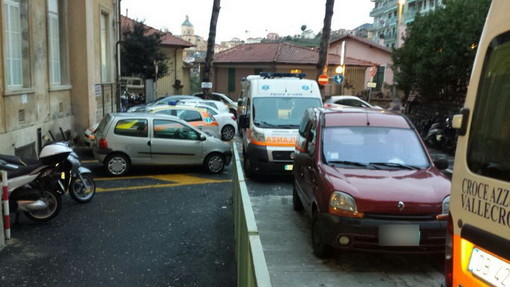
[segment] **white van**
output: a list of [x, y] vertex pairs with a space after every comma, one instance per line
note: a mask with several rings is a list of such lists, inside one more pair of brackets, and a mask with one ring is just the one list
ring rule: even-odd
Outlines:
[[465, 103], [461, 113], [453, 118], [453, 126], [458, 129], [458, 140], [453, 171], [446, 253], [446, 286], [510, 286], [510, 22], [508, 14], [510, 7], [510, 0], [493, 0], [486, 21], [479, 45], [472, 72]]
[[247, 176], [264, 173], [275, 173], [292, 171], [296, 138], [300, 122], [307, 108], [312, 107], [319, 107], [323, 105], [320, 91], [316, 80], [304, 79], [305, 74], [262, 73], [257, 76], [248, 76], [243, 82], [243, 113], [239, 117], [239, 126], [242, 131], [244, 163], [245, 172]]

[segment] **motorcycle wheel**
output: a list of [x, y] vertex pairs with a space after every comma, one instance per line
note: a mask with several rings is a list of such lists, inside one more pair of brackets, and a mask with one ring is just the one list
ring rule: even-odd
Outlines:
[[79, 203], [86, 203], [90, 201], [94, 197], [96, 190], [96, 185], [94, 180], [91, 174], [82, 174], [83, 181], [78, 177], [72, 179], [69, 189], [69, 193], [72, 199]]
[[61, 194], [53, 190], [42, 190], [42, 195], [40, 199], [47, 204], [47, 208], [41, 210], [29, 212], [24, 213], [29, 219], [35, 222], [46, 222], [51, 220], [58, 215], [61, 209], [62, 205], [62, 201]]

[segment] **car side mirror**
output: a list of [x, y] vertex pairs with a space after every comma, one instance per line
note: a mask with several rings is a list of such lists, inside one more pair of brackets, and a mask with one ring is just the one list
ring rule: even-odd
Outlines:
[[440, 170], [446, 170], [449, 166], [448, 160], [444, 159], [437, 159], [433, 161], [434, 165]]
[[457, 130], [457, 134], [461, 136], [465, 135], [467, 131], [467, 127], [469, 115], [469, 109], [464, 107], [460, 110], [460, 114], [454, 115], [452, 122], [452, 127]]
[[241, 106], [243, 101], [242, 97], [241, 99], [240, 97], [237, 102], [238, 105]]
[[241, 115], [239, 115], [239, 127], [242, 128], [248, 128], [249, 126], [249, 119], [247, 115], [245, 114]]
[[206, 137], [202, 134], [200, 134], [200, 138], [199, 136], [200, 141], [205, 141], [206, 139]]

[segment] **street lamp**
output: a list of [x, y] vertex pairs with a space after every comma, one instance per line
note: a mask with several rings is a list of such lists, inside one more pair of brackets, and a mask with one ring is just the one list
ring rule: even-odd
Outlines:
[[396, 48], [399, 48], [400, 46], [401, 35], [401, 31], [402, 15], [403, 7], [405, 3], [406, 0], [398, 0], [398, 16], [397, 31]]

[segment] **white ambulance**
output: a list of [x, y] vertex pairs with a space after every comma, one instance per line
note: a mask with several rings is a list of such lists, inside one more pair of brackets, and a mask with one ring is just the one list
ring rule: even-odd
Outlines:
[[460, 114], [454, 117], [453, 126], [458, 129], [458, 140], [453, 171], [446, 253], [446, 286], [510, 286], [510, 19], [509, 15], [510, 7], [510, 0], [493, 0], [478, 47], [464, 106]]
[[239, 126], [242, 131], [244, 163], [245, 174], [249, 177], [260, 174], [292, 172], [295, 144], [299, 125], [306, 109], [310, 107], [319, 107], [323, 105], [320, 91], [316, 81], [304, 78], [305, 74], [262, 73], [258, 75], [253, 75], [246, 77], [242, 84], [243, 88], [243, 113], [239, 117]]

